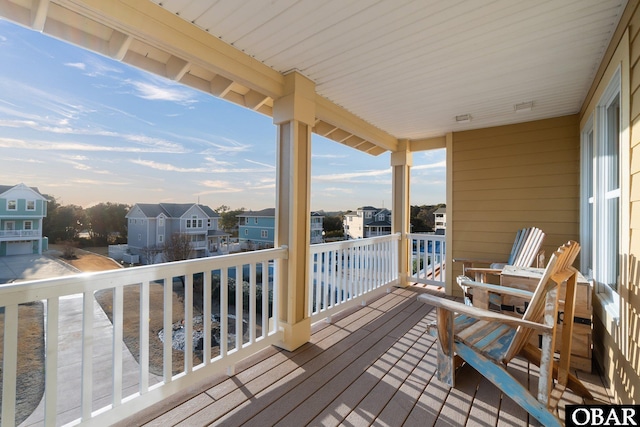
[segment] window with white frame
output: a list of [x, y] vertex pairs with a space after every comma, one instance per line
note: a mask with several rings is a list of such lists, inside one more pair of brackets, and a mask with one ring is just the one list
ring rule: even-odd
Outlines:
[[620, 108], [620, 72], [618, 71], [603, 94], [595, 110], [595, 117], [588, 121], [582, 132], [581, 168], [582, 180], [581, 207], [581, 238], [582, 248], [581, 265], [583, 274], [592, 279], [599, 285], [597, 291], [602, 292], [617, 291], [620, 279], [620, 243], [619, 239], [621, 218], [620, 203], [621, 199], [620, 176], [620, 135], [622, 130]]
[[26, 210], [30, 211], [34, 211], [35, 209], [35, 200], [27, 200], [26, 203]]
[[268, 236], [268, 230], [261, 230], [261, 238], [267, 238]]
[[14, 200], [8, 200], [7, 203], [7, 210], [12, 211], [17, 210], [17, 200], [13, 199]]
[[32, 230], [33, 228], [33, 222], [31, 221], [24, 221], [23, 228], [24, 226], [24, 230]]

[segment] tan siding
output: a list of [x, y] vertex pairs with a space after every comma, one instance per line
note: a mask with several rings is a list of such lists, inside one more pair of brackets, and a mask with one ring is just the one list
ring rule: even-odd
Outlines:
[[537, 226], [547, 233], [544, 248], [548, 255], [567, 239], [578, 239], [579, 179], [579, 130], [578, 115], [453, 134], [453, 203], [454, 209], [452, 222], [454, 257], [475, 257], [507, 259], [517, 230], [524, 227]]
[[[630, 366], [630, 371], [635, 372], [624, 385], [626, 389], [633, 391], [624, 393], [620, 391], [621, 397], [624, 402], [634, 401], [636, 404], [640, 399], [639, 384], [640, 360], [637, 356], [640, 352], [640, 344], [637, 339], [640, 334], [639, 319], [640, 298], [638, 294], [640, 287], [640, 126], [640, 118], [640, 61], [640, 12], [637, 8], [629, 27], [631, 36], [630, 57], [631, 68], [630, 72], [631, 78], [631, 108], [632, 114], [631, 118], [634, 122], [631, 131], [630, 154], [630, 186], [629, 191], [630, 211], [629, 269], [628, 315], [629, 319], [628, 332], [631, 338], [627, 355], [631, 355]], [[626, 364], [626, 360], [622, 363], [618, 362], [616, 357], [616, 363], [622, 366]], [[625, 357], [616, 353], [620, 359]]]

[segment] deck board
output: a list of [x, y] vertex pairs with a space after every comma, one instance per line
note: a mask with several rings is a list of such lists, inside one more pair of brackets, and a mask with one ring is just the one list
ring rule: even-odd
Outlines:
[[[416, 301], [417, 294], [424, 292], [441, 294], [435, 287], [417, 286], [404, 289], [396, 289], [363, 307], [356, 307], [334, 316], [331, 323], [320, 322], [313, 325], [311, 341], [292, 353], [271, 347], [236, 366], [236, 375], [211, 378], [209, 384], [195, 388], [191, 395], [169, 400], [164, 407], [145, 411], [121, 425], [185, 425], [257, 426], [270, 425], [293, 426], [312, 425], [335, 426], [339, 425], [420, 426], [441, 425], [536, 425], [524, 411], [468, 365], [460, 367], [453, 390], [436, 379], [436, 340], [425, 332], [427, 324], [435, 320], [435, 310]], [[516, 358], [509, 369], [530, 387], [535, 387], [536, 367]], [[599, 376], [577, 372], [599, 402], [610, 402]], [[577, 403], [581, 400], [567, 391], [561, 406], [566, 402]]]

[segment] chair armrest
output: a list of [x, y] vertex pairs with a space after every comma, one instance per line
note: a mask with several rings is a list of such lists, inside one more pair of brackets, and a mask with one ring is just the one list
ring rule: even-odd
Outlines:
[[522, 289], [515, 288], [499, 285], [485, 283], [474, 281], [465, 276], [458, 276], [457, 283], [461, 286], [485, 290], [489, 292], [512, 296], [526, 299], [530, 300], [533, 296], [533, 292]]
[[427, 294], [422, 294], [418, 296], [418, 301], [424, 303], [453, 312], [467, 315], [476, 319], [502, 323], [511, 326], [516, 327], [520, 326], [542, 332], [543, 333], [553, 331], [553, 326], [549, 326], [544, 324], [533, 322], [487, 310], [480, 309], [476, 307], [470, 306], [438, 296]]
[[465, 274], [469, 273], [476, 274], [485, 274], [500, 275], [503, 269], [499, 268], [479, 268], [471, 267], [473, 268], [468, 268], [465, 270]]
[[480, 264], [491, 264], [499, 261], [483, 259], [465, 258], [456, 258], [452, 260], [454, 261], [452, 262], [459, 262], [471, 264], [477, 263]]

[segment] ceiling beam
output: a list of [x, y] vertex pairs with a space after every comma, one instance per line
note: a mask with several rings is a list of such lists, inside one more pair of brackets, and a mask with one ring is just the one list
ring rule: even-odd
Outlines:
[[320, 95], [316, 95], [316, 117], [324, 122], [335, 126], [347, 132], [364, 139], [386, 150], [392, 151], [396, 151], [398, 146], [397, 139], [391, 135], [365, 121], [347, 110], [333, 103]]
[[243, 85], [273, 98], [277, 98], [283, 95], [284, 77], [278, 72], [204, 31], [150, 1], [96, 0], [55, 0], [58, 4], [75, 12], [107, 25], [116, 30], [132, 36], [144, 42], [157, 47], [187, 61], [196, 64]]

